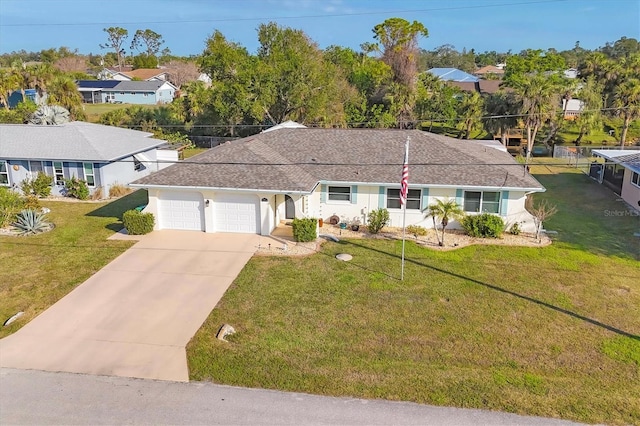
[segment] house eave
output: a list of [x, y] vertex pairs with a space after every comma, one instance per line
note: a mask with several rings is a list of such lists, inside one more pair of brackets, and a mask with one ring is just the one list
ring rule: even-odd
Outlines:
[[268, 194], [288, 194], [311, 195], [313, 192], [313, 188], [311, 191], [289, 190], [277, 190], [253, 188], [236, 188], [222, 187], [200, 186], [186, 186], [164, 185], [140, 184], [130, 183], [129, 186], [134, 188], [157, 189], [182, 190], [197, 190], [201, 191], [204, 190], [208, 191], [227, 192], [259, 193]]
[[[504, 191], [519, 191], [531, 193], [536, 192], [544, 192], [547, 190], [543, 187], [536, 188], [534, 187], [520, 187], [498, 186], [461, 185], [432, 184], [414, 183], [409, 182], [409, 187], [453, 189], [497, 190]], [[400, 187], [400, 182], [395, 182], [391, 183], [385, 182], [369, 182], [337, 181], [329, 181], [323, 180], [319, 183], [327, 185], [360, 185], [373, 186], [396, 187]]]

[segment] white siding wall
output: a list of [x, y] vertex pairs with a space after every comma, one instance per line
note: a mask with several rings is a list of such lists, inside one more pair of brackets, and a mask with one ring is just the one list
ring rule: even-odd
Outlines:
[[623, 179], [623, 184], [621, 192], [621, 197], [633, 208], [637, 211], [640, 211], [640, 188], [632, 183], [631, 179], [633, 172], [632, 170], [625, 168]]

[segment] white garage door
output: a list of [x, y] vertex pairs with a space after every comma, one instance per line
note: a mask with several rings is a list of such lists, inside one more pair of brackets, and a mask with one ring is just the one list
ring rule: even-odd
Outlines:
[[214, 216], [215, 232], [221, 232], [254, 233], [260, 233], [258, 197], [256, 195], [232, 194], [218, 193], [213, 200], [214, 208]]
[[159, 206], [158, 208], [160, 229], [193, 230], [204, 231], [203, 199], [202, 194], [195, 192], [162, 192], [159, 197]]

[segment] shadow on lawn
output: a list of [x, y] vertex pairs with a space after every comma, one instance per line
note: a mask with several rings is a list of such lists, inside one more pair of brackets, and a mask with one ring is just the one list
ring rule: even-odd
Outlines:
[[[613, 332], [623, 336], [631, 338], [640, 341], [640, 336], [632, 334], [601, 322], [568, 310], [537, 299], [509, 290], [459, 274], [414, 260], [405, 257], [405, 261], [445, 274], [477, 284], [493, 290], [519, 298], [567, 315]], [[341, 240], [339, 244], [347, 244], [368, 250], [374, 251], [381, 254], [401, 259], [401, 256], [357, 243], [352, 240], [347, 241]], [[355, 264], [358, 268], [368, 269]], [[391, 277], [397, 279], [399, 277]]]
[[632, 211], [615, 193], [581, 173], [567, 167], [538, 165], [534, 167], [533, 174], [547, 189], [546, 193], [536, 194], [533, 200], [546, 200], [558, 208], [558, 212], [545, 223], [545, 228], [559, 232], [554, 239], [578, 249], [596, 254], [640, 260], [640, 238], [633, 235], [640, 230], [640, 213]]
[[148, 203], [148, 194], [146, 190], [138, 190], [122, 197], [86, 214], [86, 216], [99, 217], [116, 218], [118, 222], [113, 222], [106, 225], [105, 228], [116, 233], [125, 227], [122, 223], [122, 216], [124, 212]]

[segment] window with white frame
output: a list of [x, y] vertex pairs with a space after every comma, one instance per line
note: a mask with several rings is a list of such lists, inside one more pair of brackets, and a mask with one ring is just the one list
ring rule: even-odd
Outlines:
[[30, 159], [29, 164], [29, 170], [32, 174], [36, 175], [40, 172], [44, 172], [44, 169], [42, 161], [31, 161]]
[[64, 178], [63, 163], [61, 162], [55, 162], [54, 160], [53, 164], [54, 172], [54, 179], [55, 185], [62, 186], [64, 185]]
[[351, 186], [328, 186], [328, 200], [333, 201], [345, 201], [349, 202], [351, 199]]
[[95, 179], [94, 168], [93, 163], [83, 163], [84, 179], [89, 187], [94, 187], [95, 185]]
[[640, 187], [640, 174], [635, 172], [632, 172], [631, 180], [632, 184], [633, 184]]
[[10, 182], [9, 181], [9, 172], [8, 165], [7, 161], [1, 159], [0, 164], [0, 186], [9, 186]]
[[[408, 189], [407, 195], [406, 208], [408, 210], [421, 210], [421, 189]], [[387, 191], [387, 209], [401, 209], [400, 196], [400, 189], [393, 189], [389, 188]]]
[[478, 191], [465, 191], [464, 196], [464, 212], [489, 213], [499, 213], [500, 209], [500, 192]]

